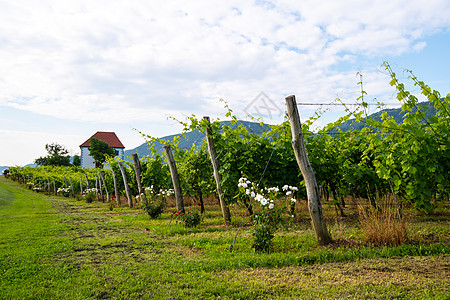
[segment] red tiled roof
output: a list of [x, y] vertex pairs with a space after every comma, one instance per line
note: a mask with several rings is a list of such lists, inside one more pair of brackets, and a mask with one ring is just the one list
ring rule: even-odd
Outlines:
[[94, 138], [98, 139], [98, 140], [106, 142], [110, 147], [115, 148], [125, 148], [125, 147], [114, 132], [100, 132], [100, 131], [91, 136], [90, 138], [80, 145], [80, 147], [89, 147], [90, 145], [90, 140]]

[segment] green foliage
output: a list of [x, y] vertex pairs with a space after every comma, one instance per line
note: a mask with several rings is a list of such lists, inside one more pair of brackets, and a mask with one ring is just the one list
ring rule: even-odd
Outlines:
[[155, 154], [151, 157], [148, 156], [141, 159], [141, 167], [142, 185], [148, 187], [153, 186], [156, 191], [162, 189], [166, 190], [171, 187], [171, 183], [170, 171], [168, 165], [164, 163], [163, 158], [156, 152], [153, 153]]
[[81, 165], [81, 157], [78, 155], [74, 155], [73, 158], [72, 165], [80, 167]]
[[90, 141], [90, 145], [88, 149], [89, 149], [90, 154], [93, 158], [96, 163], [96, 168], [103, 168], [103, 165], [109, 157], [113, 157], [117, 155], [116, 150], [113, 148], [109, 147], [109, 146], [106, 142], [98, 140], [99, 139], [93, 138]]
[[51, 143], [53, 144], [46, 144], [45, 148], [48, 153], [48, 155], [44, 157], [40, 157], [36, 159], [34, 163], [39, 166], [69, 166], [70, 164], [70, 157], [68, 154], [68, 150], [63, 146], [56, 143]]
[[272, 239], [275, 237], [275, 228], [272, 227], [265, 223], [258, 223], [253, 226], [253, 230], [252, 235], [254, 239], [253, 242], [252, 246], [255, 251], [260, 252], [264, 252], [268, 253], [272, 251], [273, 247]]
[[[54, 166], [26, 167], [10, 167], [11, 173], [11, 178], [20, 182], [28, 183], [34, 191], [47, 192], [54, 193], [54, 189], [67, 188], [70, 184], [70, 179], [72, 179], [73, 186], [75, 194], [81, 194], [80, 180], [82, 183], [83, 189], [87, 188], [87, 184], [84, 177], [87, 177], [91, 184], [91, 188], [94, 181], [95, 176], [98, 176], [98, 169], [85, 169], [74, 166]], [[112, 181], [111, 184], [108, 188], [112, 191]], [[108, 176], [108, 171], [105, 172]], [[66, 186], [66, 180], [68, 184]]]
[[386, 114], [383, 115], [383, 121], [367, 120], [368, 124], [380, 130], [379, 134], [371, 133], [369, 137], [368, 151], [373, 157], [373, 163], [378, 177], [391, 184], [394, 191], [401, 197], [413, 203], [417, 208], [429, 213], [434, 209], [436, 201], [449, 196], [450, 184], [450, 127], [450, 95], [442, 99], [437, 91], [433, 91], [410, 72], [412, 80], [416, 86], [420, 87], [422, 93], [434, 106], [437, 112], [436, 116], [426, 118], [425, 107], [418, 104], [418, 98], [406, 90], [404, 84], [399, 82], [389, 64], [384, 64], [392, 79], [391, 84], [397, 91], [397, 99], [403, 103], [401, 110], [405, 116], [402, 123], [397, 123], [393, 118]]

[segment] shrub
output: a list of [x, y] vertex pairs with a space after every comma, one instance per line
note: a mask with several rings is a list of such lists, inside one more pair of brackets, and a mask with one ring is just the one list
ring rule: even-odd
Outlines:
[[112, 211], [116, 205], [116, 200], [114, 195], [110, 197], [112, 198], [108, 200], [107, 203], [109, 210]]
[[71, 191], [71, 187], [69, 186], [70, 187], [63, 188], [59, 188], [57, 189], [57, 193], [58, 193], [65, 197], [69, 197]]
[[96, 188], [92, 188], [90, 189], [86, 189], [84, 193], [84, 198], [87, 203], [92, 203], [93, 201], [97, 196], [97, 190]]
[[201, 223], [202, 219], [201, 215], [199, 211], [200, 203], [194, 203], [194, 205], [189, 207], [184, 213], [181, 211], [172, 213], [171, 218], [175, 218], [180, 220], [180, 221], [184, 222], [184, 226], [188, 228], [192, 228], [196, 227]]
[[241, 200], [245, 197], [249, 200], [252, 205], [253, 211], [253, 242], [252, 247], [255, 251], [262, 252], [272, 252], [272, 240], [276, 231], [292, 216], [292, 212], [296, 199], [294, 195], [299, 189], [296, 187], [286, 185], [282, 187], [282, 191], [277, 187], [261, 189], [255, 184], [245, 178], [240, 178], [238, 184], [241, 194]]
[[174, 193], [172, 189], [166, 190], [161, 189], [160, 192], [154, 191], [153, 186], [145, 188], [144, 194], [136, 196], [136, 199], [139, 200], [143, 199], [142, 209], [153, 219], [158, 218], [163, 212], [167, 202], [166, 198]]

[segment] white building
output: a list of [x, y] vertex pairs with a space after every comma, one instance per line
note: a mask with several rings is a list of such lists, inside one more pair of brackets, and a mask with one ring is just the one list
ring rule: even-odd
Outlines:
[[[100, 131], [91, 136], [90, 138], [80, 145], [81, 153], [81, 167], [88, 168], [95, 168], [95, 163], [94, 159], [90, 155], [89, 149], [90, 145], [90, 140], [94, 138], [107, 143], [110, 147], [115, 149], [117, 154], [117, 158], [124, 159], [124, 146], [117, 136], [114, 132], [100, 132]], [[109, 166], [104, 166], [107, 168]]]

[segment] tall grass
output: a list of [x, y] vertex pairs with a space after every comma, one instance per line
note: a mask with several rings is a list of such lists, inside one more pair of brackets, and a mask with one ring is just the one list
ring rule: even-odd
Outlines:
[[376, 207], [359, 205], [359, 218], [362, 231], [365, 235], [366, 241], [376, 246], [385, 245], [399, 245], [403, 243], [407, 240], [407, 223], [401, 213], [398, 206], [392, 196], [388, 195], [378, 199]]

